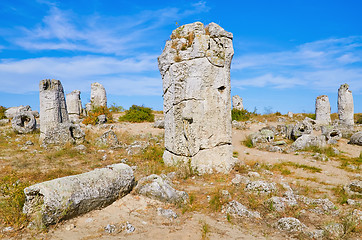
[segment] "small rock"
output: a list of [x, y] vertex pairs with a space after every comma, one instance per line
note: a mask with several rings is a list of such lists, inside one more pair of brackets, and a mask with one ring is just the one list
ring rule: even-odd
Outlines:
[[90, 223], [94, 221], [94, 219], [92, 218], [87, 218], [85, 221], [85, 223]]
[[259, 178], [260, 176], [261, 175], [257, 172], [248, 172], [248, 176], [251, 177]]
[[325, 235], [327, 235], [329, 239], [339, 239], [343, 236], [344, 232], [344, 229], [342, 224], [336, 223], [331, 223], [324, 227], [325, 233]]
[[104, 154], [102, 157], [103, 162], [104, 161], [107, 160], [107, 154]]
[[3, 228], [2, 232], [10, 232], [14, 231], [14, 228], [12, 227], [6, 227], [4, 228]]
[[286, 217], [278, 220], [277, 224], [276, 222], [276, 227], [280, 230], [289, 232], [293, 233], [297, 232], [301, 232], [306, 226], [299, 221], [298, 219], [291, 217]]
[[110, 234], [115, 232], [116, 230], [116, 226], [111, 224], [108, 224], [105, 228], [104, 226], [105, 232], [106, 232]]
[[276, 191], [276, 184], [274, 183], [268, 183], [264, 181], [252, 181], [247, 184], [245, 188], [246, 191], [252, 191], [267, 194], [271, 193]]
[[135, 228], [128, 222], [126, 222], [126, 227], [125, 225], [126, 233], [131, 233], [135, 231]]
[[234, 200], [233, 200], [222, 207], [222, 212], [223, 212], [235, 215], [239, 217], [246, 217], [257, 218], [261, 218], [260, 213], [258, 212], [249, 211], [245, 206], [238, 202]]
[[178, 217], [176, 213], [171, 209], [169, 209], [157, 208], [157, 212], [159, 216], [163, 216], [163, 217], [176, 219]]
[[26, 141], [25, 144], [26, 145], [34, 145], [34, 143], [33, 142], [29, 140], [30, 141]]
[[75, 228], [75, 225], [74, 224], [71, 224], [67, 225], [65, 229], [68, 231], [69, 231]]
[[241, 184], [246, 184], [250, 182], [250, 181], [247, 177], [243, 176], [239, 175], [241, 174], [236, 174], [234, 178], [231, 180], [232, 184], [236, 185]]

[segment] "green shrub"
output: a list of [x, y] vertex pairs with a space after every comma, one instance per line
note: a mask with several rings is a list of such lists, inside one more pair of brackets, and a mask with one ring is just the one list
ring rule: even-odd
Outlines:
[[5, 119], [6, 118], [5, 113], [5, 111], [8, 109], [2, 106], [0, 106], [0, 119]]
[[316, 114], [311, 113], [307, 113], [303, 115], [306, 115], [304, 116], [310, 118], [314, 120], [316, 119]]
[[121, 106], [117, 106], [116, 103], [112, 103], [111, 107], [109, 108], [110, 110], [110, 112], [115, 113], [123, 112], [125, 109]]
[[109, 109], [105, 106], [101, 106], [99, 107], [95, 107], [89, 112], [87, 117], [83, 120], [83, 124], [87, 124], [86, 125], [90, 124], [94, 125], [98, 123], [98, 116], [102, 115], [106, 115], [107, 121], [108, 122], [110, 123], [113, 122], [113, 117]]
[[362, 124], [362, 114], [355, 114], [354, 119], [355, 117], [355, 123], [358, 124]]
[[154, 120], [154, 114], [152, 113], [152, 109], [147, 107], [141, 106], [133, 105], [129, 108], [130, 109], [125, 111], [125, 115], [119, 117], [119, 121], [136, 122], [153, 122]]
[[246, 121], [250, 119], [253, 115], [257, 115], [256, 114], [255, 112], [250, 112], [245, 109], [240, 110], [236, 109], [232, 109], [231, 114], [232, 116], [232, 120], [241, 121]]

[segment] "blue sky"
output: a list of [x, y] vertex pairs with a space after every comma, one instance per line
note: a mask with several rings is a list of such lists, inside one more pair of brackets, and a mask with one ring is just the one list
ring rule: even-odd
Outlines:
[[5, 106], [30, 105], [34, 109], [39, 109], [38, 86], [41, 79], [52, 78], [61, 80], [66, 93], [79, 88], [84, 104], [89, 101], [91, 83], [97, 81], [105, 86], [108, 96], [108, 105], [115, 103], [126, 108], [133, 104], [143, 105], [162, 111], [162, 80], [158, 70], [157, 59], [176, 24], [181, 25], [197, 21], [207, 24], [213, 21], [234, 34], [234, 56], [231, 69], [232, 95], [238, 94], [243, 98], [245, 107], [252, 112], [255, 107], [260, 114], [268, 110], [285, 112], [314, 112], [315, 97], [326, 93], [330, 99], [332, 112], [336, 112], [338, 87], [345, 82], [349, 84], [354, 96], [355, 112], [362, 112], [362, 2], [358, 0], [338, 1], [283, 0], [221, 1], [174, 1], [68, 0], [57, 1], [43, 0], [0, 0], [0, 104]]

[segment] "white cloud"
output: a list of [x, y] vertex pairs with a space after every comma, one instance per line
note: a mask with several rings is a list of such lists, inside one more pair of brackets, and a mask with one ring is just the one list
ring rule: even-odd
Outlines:
[[301, 86], [311, 89], [334, 91], [343, 83], [349, 83], [354, 91], [362, 91], [362, 37], [353, 37], [322, 40], [304, 44], [297, 47], [294, 50], [261, 54], [247, 54], [235, 58], [232, 67], [234, 74], [233, 86], [241, 88], [244, 86], [286, 88], [291, 88]]
[[[157, 66], [156, 56], [150, 55], [144, 55], [137, 58], [128, 58], [121, 60], [111, 57], [84, 56], [80, 57], [56, 58], [51, 58], [47, 57], [21, 60], [2, 60], [0, 63], [0, 79], [1, 91], [15, 93], [23, 93], [31, 91], [38, 91], [38, 85], [40, 80], [47, 78], [53, 78], [61, 80], [64, 88], [70, 90], [79, 89], [85, 91], [90, 91], [90, 83], [98, 81], [105, 85], [108, 92], [120, 95], [160, 95], [161, 91], [162, 81], [158, 74], [151, 73], [158, 73]], [[157, 75], [154, 77], [144, 77], [148, 72], [150, 76]]]

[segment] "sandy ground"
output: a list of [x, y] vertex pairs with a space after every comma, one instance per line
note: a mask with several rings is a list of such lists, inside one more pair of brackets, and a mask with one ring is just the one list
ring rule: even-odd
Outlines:
[[[223, 213], [214, 213], [206, 215], [201, 213], [189, 212], [182, 214], [180, 209], [174, 206], [131, 193], [115, 202], [102, 210], [96, 210], [70, 220], [64, 221], [55, 226], [50, 227], [49, 232], [37, 235], [34, 239], [161, 239], [285, 239], [294, 239], [293, 237], [269, 227], [254, 221], [239, 223], [229, 223]], [[312, 173], [297, 169], [293, 170], [293, 176], [273, 175], [270, 180], [290, 182], [300, 181], [320, 188], [328, 194], [328, 189], [334, 186], [347, 184], [355, 177], [356, 173], [345, 171], [339, 168], [340, 163], [334, 161], [322, 162], [314, 160], [310, 155], [298, 155], [261, 151], [255, 148], [248, 148], [240, 143], [247, 135], [258, 130], [263, 126], [255, 124], [248, 130], [233, 130], [232, 137], [234, 150], [239, 153], [238, 159], [246, 162], [253, 162], [273, 164], [288, 161], [322, 168], [322, 173]], [[153, 128], [153, 123], [132, 124], [128, 123], [117, 123], [116, 132], [127, 132], [134, 135], [141, 134], [148, 134], [157, 135], [162, 134], [164, 130]], [[353, 157], [359, 157], [362, 147], [349, 145], [343, 138], [338, 144], [337, 148]], [[173, 209], [179, 216], [175, 219], [169, 219], [157, 214], [157, 207]], [[131, 234], [120, 230], [127, 221], [136, 229]], [[104, 228], [109, 224], [116, 226], [115, 232], [107, 233]], [[307, 178], [316, 178], [316, 181], [308, 181]], [[203, 234], [207, 225], [206, 238]], [[202, 191], [199, 185], [194, 187]]]

